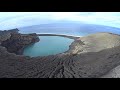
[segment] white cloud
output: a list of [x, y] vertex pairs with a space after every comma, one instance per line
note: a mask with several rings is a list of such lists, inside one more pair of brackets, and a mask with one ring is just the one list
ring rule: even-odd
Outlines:
[[0, 12], [0, 29], [6, 29], [19, 27], [26, 26], [35, 25], [43, 23], [46, 23], [51, 20], [66, 20], [79, 21], [83, 21], [89, 23], [104, 25], [118, 27], [120, 28], [120, 12]]

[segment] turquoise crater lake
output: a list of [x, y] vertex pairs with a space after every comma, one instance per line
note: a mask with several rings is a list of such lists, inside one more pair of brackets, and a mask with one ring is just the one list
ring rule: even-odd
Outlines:
[[34, 57], [39, 56], [44, 56], [53, 55], [65, 52], [65, 51], [69, 50], [70, 43], [71, 44], [74, 40], [75, 39], [70, 39], [65, 37], [55, 36], [39, 36], [40, 40], [39, 42], [32, 44], [28, 46], [24, 49], [23, 55], [28, 56]]

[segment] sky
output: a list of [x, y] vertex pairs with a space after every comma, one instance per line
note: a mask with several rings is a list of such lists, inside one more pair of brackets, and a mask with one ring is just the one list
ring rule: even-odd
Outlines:
[[104, 25], [109, 26], [116, 27], [120, 28], [120, 12], [0, 12], [0, 30], [4, 30], [16, 28], [27, 26], [37, 25], [42, 24], [51, 23], [57, 20], [57, 21], [60, 20], [78, 21], [80, 21], [92, 24]]

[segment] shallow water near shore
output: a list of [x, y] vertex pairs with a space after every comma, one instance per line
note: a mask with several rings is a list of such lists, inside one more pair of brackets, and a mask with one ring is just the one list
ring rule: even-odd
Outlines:
[[70, 39], [65, 37], [55, 36], [39, 36], [40, 40], [40, 41], [34, 44], [32, 44], [28, 46], [24, 49], [23, 55], [28, 56], [34, 57], [39, 56], [44, 56], [53, 55], [57, 54], [62, 53], [68, 50], [70, 45], [74, 40], [75, 39]]

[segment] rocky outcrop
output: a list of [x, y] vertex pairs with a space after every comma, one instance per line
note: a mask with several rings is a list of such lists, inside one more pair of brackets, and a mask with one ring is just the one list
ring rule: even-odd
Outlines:
[[5, 41], [11, 37], [11, 34], [16, 33], [18, 33], [19, 30], [17, 29], [13, 29], [11, 30], [10, 30], [6, 31], [8, 30], [0, 31], [0, 43], [4, 41]]
[[15, 30], [12, 30], [11, 34], [9, 30], [8, 32], [9, 38], [7, 35], [8, 38], [5, 40], [1, 42], [1, 46], [6, 47], [8, 51], [8, 52], [18, 54], [22, 54], [22, 52], [25, 46], [26, 47], [28, 45], [39, 41], [39, 39], [36, 34], [30, 34], [26, 35], [22, 34], [19, 33], [14, 31]]
[[[99, 34], [95, 34], [88, 36], [76, 39], [71, 45], [69, 50], [67, 52], [60, 54], [47, 56], [39, 57], [29, 57], [21, 55], [17, 55], [13, 53], [9, 53], [7, 49], [5, 47], [1, 46], [0, 47], [0, 78], [95, 78], [100, 77], [107, 73], [112, 69], [117, 66], [120, 65], [120, 46], [119, 44], [120, 36], [108, 33], [97, 33]], [[12, 39], [8, 39], [9, 41], [14, 40], [12, 36]], [[4, 44], [7, 45], [6, 43], [8, 42], [4, 41]], [[13, 44], [11, 43], [10, 43], [11, 45]]]

